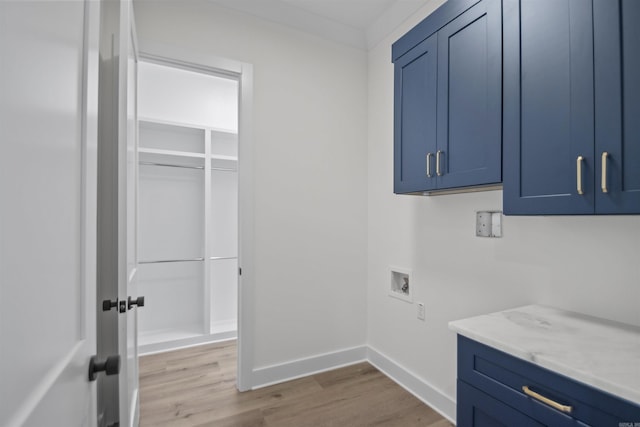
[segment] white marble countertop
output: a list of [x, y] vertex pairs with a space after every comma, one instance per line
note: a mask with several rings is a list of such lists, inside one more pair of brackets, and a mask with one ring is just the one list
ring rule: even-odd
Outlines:
[[628, 325], [577, 313], [538, 305], [532, 305], [450, 322], [449, 328], [461, 335], [553, 371], [640, 405], [640, 327]]

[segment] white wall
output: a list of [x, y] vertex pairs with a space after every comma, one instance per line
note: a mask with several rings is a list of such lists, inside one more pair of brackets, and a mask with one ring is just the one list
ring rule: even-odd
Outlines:
[[[633, 324], [640, 325], [640, 216], [618, 217], [504, 217], [503, 227], [504, 237], [498, 240], [474, 237], [475, 210], [502, 209], [502, 191], [430, 197], [392, 195], [393, 95], [393, 66], [390, 61], [391, 44], [443, 2], [436, 0], [430, 2], [391, 35], [369, 52], [368, 233], [368, 344], [451, 398], [455, 400], [456, 356], [455, 336], [446, 326], [452, 320], [532, 303], [546, 304]], [[413, 269], [412, 290], [415, 302], [425, 302], [427, 321], [416, 320], [416, 305], [387, 296], [389, 282], [387, 269], [390, 264]]]
[[[392, 43], [443, 2], [433, 0], [367, 54], [348, 48], [202, 2], [136, 2], [138, 30], [143, 50], [145, 39], [255, 64], [255, 182], [257, 322], [255, 367], [262, 367], [367, 343], [451, 399], [455, 399], [455, 336], [446, 326], [452, 320], [531, 303], [547, 304], [640, 325], [640, 217], [505, 217], [503, 239], [483, 239], [474, 237], [475, 210], [501, 209], [501, 191], [432, 197], [395, 196], [392, 190], [393, 100], [393, 67], [390, 61]], [[413, 269], [413, 300], [426, 303], [427, 321], [416, 320], [416, 306], [388, 296], [389, 264]]]
[[205, 1], [136, 1], [135, 8], [138, 34], [142, 51], [147, 43], [161, 43], [203, 54], [208, 54], [253, 64], [254, 68], [255, 264], [256, 310], [255, 368], [263, 367], [364, 344], [366, 331], [366, 156], [367, 66], [366, 53], [293, 30], [223, 9]]

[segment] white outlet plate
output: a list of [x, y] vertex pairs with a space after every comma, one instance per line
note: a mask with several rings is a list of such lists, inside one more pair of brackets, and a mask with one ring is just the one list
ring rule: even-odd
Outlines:
[[424, 303], [419, 302], [418, 304], [417, 302], [417, 318], [420, 320], [425, 320], [425, 307]]

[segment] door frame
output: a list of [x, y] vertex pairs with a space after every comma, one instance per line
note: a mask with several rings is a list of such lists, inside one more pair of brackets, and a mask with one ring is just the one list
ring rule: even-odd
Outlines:
[[225, 76], [237, 79], [239, 86], [238, 109], [238, 236], [238, 265], [240, 273], [238, 277], [238, 311], [237, 344], [238, 352], [236, 385], [239, 391], [247, 391], [253, 387], [253, 374], [255, 323], [254, 285], [255, 281], [254, 254], [254, 212], [253, 145], [253, 65], [212, 55], [192, 52], [160, 43], [139, 43], [139, 60], [220, 76]]
[[[124, 182], [119, 191], [124, 191], [125, 208], [123, 213], [125, 228], [122, 245], [126, 248], [119, 261], [124, 264], [119, 279], [120, 284], [118, 294], [123, 299], [140, 297], [137, 284], [138, 261], [137, 257], [138, 197], [138, 92], [137, 88], [139, 59], [137, 33], [133, 5], [133, 1], [127, 0], [120, 9], [120, 48], [119, 75], [126, 75], [126, 84], [120, 83], [119, 108], [121, 112], [119, 119], [119, 138], [124, 139], [124, 153], [125, 164], [121, 171], [120, 182]], [[126, 358], [125, 369], [121, 372], [119, 380], [119, 426], [124, 427], [138, 426], [140, 409], [138, 355], [138, 319], [140, 306], [136, 306], [134, 310], [128, 309], [126, 317], [118, 316], [118, 337], [120, 349], [126, 349]], [[130, 239], [133, 239], [133, 247], [130, 246]], [[128, 197], [133, 190], [132, 200]], [[133, 360], [134, 366], [129, 366]], [[122, 55], [126, 52], [126, 58]]]
[[[96, 291], [98, 307], [106, 300], [117, 302], [115, 309], [97, 311], [97, 354], [103, 358], [118, 354], [121, 358], [121, 369], [117, 376], [99, 376], [97, 386], [97, 408], [98, 426], [115, 425], [134, 426], [138, 415], [137, 356], [135, 352], [130, 356], [127, 348], [129, 321], [134, 323], [138, 310], [130, 311], [126, 305], [130, 281], [135, 275], [135, 265], [130, 275], [127, 235], [132, 225], [135, 231], [135, 217], [132, 224], [126, 222], [129, 218], [127, 205], [129, 186], [136, 184], [136, 171], [129, 176], [128, 162], [129, 124], [128, 110], [130, 90], [129, 73], [129, 48], [131, 39], [134, 61], [138, 61], [135, 52], [136, 42], [132, 0], [101, 1], [100, 44], [100, 71], [98, 124], [97, 268], [97, 287]], [[130, 391], [128, 381], [131, 377], [135, 383]], [[134, 366], [128, 363], [128, 359], [134, 360]], [[132, 369], [136, 374], [129, 376]]]

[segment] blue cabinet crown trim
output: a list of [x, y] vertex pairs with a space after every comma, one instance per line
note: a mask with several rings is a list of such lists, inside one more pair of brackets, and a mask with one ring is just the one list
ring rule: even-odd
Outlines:
[[451, 21], [481, 0], [449, 0], [444, 4], [428, 16], [392, 45], [392, 62], [394, 62], [411, 49], [446, 25], [447, 23]]

